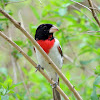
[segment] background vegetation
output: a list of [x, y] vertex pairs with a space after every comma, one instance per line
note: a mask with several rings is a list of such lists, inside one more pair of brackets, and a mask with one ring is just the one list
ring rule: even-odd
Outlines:
[[[34, 38], [35, 31], [38, 25], [42, 24], [43, 23], [50, 23], [55, 25], [59, 28], [59, 32], [55, 33], [55, 37], [58, 38], [62, 47], [64, 54], [68, 55], [71, 59], [71, 61], [67, 60], [65, 62], [63, 66], [62, 71], [66, 76], [70, 82], [74, 85], [76, 89], [79, 93], [82, 96], [83, 100], [99, 100], [100, 98], [100, 43], [100, 29], [92, 15], [90, 11], [86, 8], [86, 7], [88, 7], [89, 9], [88, 1], [86, 0], [74, 0], [74, 1], [78, 2], [76, 3], [71, 0], [21, 0], [0, 0], [0, 7], [1, 7], [18, 21], [22, 23], [22, 24], [30, 33]], [[15, 49], [10, 45], [2, 38], [0, 36], [0, 100], [52, 100], [52, 89], [50, 85], [44, 77], [38, 72], [36, 74], [35, 70], [30, 63], [26, 61], [24, 57]], [[7, 18], [5, 18], [0, 12], [0, 30], [2, 31], [21, 47], [22, 47], [25, 52], [33, 59], [34, 59], [37, 63], [35, 54], [33, 52], [33, 46], [29, 40], [9, 22]], [[64, 84], [62, 80], [60, 78], [60, 86], [68, 96], [71, 100], [75, 100], [74, 96]], [[99, 19], [100, 19], [100, 1], [98, 0], [92, 0], [95, 7], [95, 10]], [[80, 3], [86, 6], [84, 7], [78, 4], [79, 3]]]

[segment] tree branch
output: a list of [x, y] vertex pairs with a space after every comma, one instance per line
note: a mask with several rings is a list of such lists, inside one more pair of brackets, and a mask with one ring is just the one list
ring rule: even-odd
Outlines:
[[91, 12], [91, 10], [86, 6], [80, 3], [73, 0], [69, 0], [71, 1], [87, 9]]
[[92, 0], [88, 0], [88, 2], [90, 6], [90, 8], [92, 12], [92, 14], [94, 18], [99, 26], [100, 28], [100, 22], [95, 12], [92, 2]]
[[74, 62], [72, 58], [71, 58], [67, 55], [64, 54], [63, 57], [64, 55], [64, 59], [66, 59], [70, 61], [72, 64]]
[[75, 89], [74, 87], [73, 89], [73, 86], [61, 71], [54, 63], [50, 58], [39, 45], [35, 40], [25, 29], [21, 27], [20, 23], [19, 23], [8, 14], [1, 8], [0, 7], [0, 12], [14, 24], [15, 26], [16, 27], [27, 37], [38, 50], [44, 57], [46, 60], [56, 72], [58, 74], [68, 87], [74, 94], [77, 99], [78, 100], [82, 100], [81, 96], [79, 94]]
[[[7, 41], [21, 53], [36, 69], [37, 64], [23, 51], [18, 45], [8, 38], [5, 34], [0, 31], [0, 36], [6, 40]], [[41, 68], [39, 72], [47, 79], [49, 83], [54, 84], [54, 81], [50, 79], [48, 75], [47, 75]], [[56, 88], [59, 93], [63, 96], [65, 100], [69, 100], [69, 98], [67, 96], [57, 84], [57, 87]]]

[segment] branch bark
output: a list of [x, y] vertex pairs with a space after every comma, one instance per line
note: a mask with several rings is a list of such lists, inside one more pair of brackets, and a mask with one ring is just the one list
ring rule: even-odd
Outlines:
[[93, 5], [92, 0], [88, 0], [88, 2], [90, 6], [90, 8], [92, 12], [92, 14], [94, 18], [99, 26], [100, 28], [100, 22], [95, 12]]
[[[0, 31], [0, 36], [3, 38], [7, 41], [21, 53], [36, 69], [37, 64], [23, 51], [19, 46], [7, 37], [4, 33]], [[47, 75], [41, 68], [39, 72], [47, 79], [49, 83], [54, 84], [54, 81], [50, 79], [48, 75]], [[56, 88], [59, 93], [63, 96], [65, 100], [69, 100], [69, 98], [67, 96], [57, 84], [57, 87]]]
[[38, 50], [44, 57], [49, 64], [51, 64], [51, 66], [61, 78], [65, 83], [68, 87], [74, 94], [77, 99], [78, 100], [82, 100], [81, 96], [79, 94], [75, 89], [76, 88], [72, 88], [74, 87], [65, 76], [54, 63], [50, 58], [39, 45], [35, 40], [25, 29], [21, 27], [20, 23], [18, 22], [14, 19], [1, 8], [0, 7], [0, 12], [14, 24], [16, 28], [17, 28], [27, 37]]

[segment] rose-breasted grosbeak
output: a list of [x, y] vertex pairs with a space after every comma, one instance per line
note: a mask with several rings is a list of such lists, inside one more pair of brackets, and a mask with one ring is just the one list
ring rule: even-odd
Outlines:
[[[55, 37], [54, 39], [53, 33], [59, 30], [58, 29], [56, 26], [55, 26], [51, 24], [40, 24], [42, 25], [38, 26], [37, 31], [36, 29], [35, 39], [37, 42], [48, 55], [60, 70], [62, 68], [63, 60], [63, 56], [61, 48], [59, 42]], [[35, 48], [37, 58], [38, 62], [41, 66], [42, 67], [44, 68], [52, 80], [59, 84], [59, 78], [57, 74], [52, 67], [48, 63], [37, 49]], [[54, 87], [53, 90], [53, 96], [54, 100], [61, 100], [61, 98], [59, 93]]]

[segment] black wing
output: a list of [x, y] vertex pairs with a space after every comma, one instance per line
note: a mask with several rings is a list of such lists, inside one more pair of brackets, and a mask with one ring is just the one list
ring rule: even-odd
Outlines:
[[57, 47], [59, 52], [61, 55], [62, 57], [63, 55], [63, 54], [62, 50], [60, 46]]

